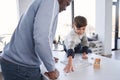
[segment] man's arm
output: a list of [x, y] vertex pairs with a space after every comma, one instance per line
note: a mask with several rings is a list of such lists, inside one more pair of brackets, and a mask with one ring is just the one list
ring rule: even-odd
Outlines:
[[[33, 31], [35, 46], [35, 52], [40, 59], [42, 60], [48, 71], [54, 71], [55, 69], [55, 65], [54, 60], [52, 55], [51, 46], [50, 46], [52, 41], [51, 40], [51, 35], [52, 37], [51, 30], [51, 29], [54, 23], [54, 19], [56, 15], [57, 9], [59, 7], [55, 6], [57, 5], [57, 0], [43, 0], [43, 1], [40, 5], [36, 14], [34, 24], [34, 33]], [[47, 4], [47, 8], [46, 6]]]

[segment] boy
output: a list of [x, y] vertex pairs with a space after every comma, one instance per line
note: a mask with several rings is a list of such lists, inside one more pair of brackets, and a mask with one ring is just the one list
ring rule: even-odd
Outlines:
[[82, 57], [83, 59], [87, 59], [87, 57], [88, 59], [87, 54], [91, 52], [92, 51], [88, 49], [88, 45], [89, 46], [87, 37], [85, 33], [86, 25], [87, 25], [87, 21], [85, 17], [81, 16], [76, 16], [74, 19], [72, 30], [70, 32], [67, 36], [64, 42], [64, 49], [67, 54], [68, 59], [68, 63], [64, 69], [65, 73], [66, 72], [74, 71], [72, 63], [72, 59], [74, 58], [75, 53], [82, 53]]

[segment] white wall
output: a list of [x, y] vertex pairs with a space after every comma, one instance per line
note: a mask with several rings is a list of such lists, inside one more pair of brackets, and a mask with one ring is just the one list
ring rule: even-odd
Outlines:
[[110, 54], [111, 54], [111, 47], [112, 33], [112, 0], [96, 0], [96, 33], [98, 33], [99, 37], [99, 39], [103, 42], [104, 48], [104, 53], [105, 55]]
[[18, 16], [17, 9], [16, 5], [17, 7], [16, 0], [0, 0], [0, 35], [7, 34], [12, 34], [16, 26], [18, 21]]

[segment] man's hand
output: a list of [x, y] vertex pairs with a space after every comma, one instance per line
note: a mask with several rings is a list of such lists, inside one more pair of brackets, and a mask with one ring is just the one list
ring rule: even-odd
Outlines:
[[59, 76], [59, 72], [56, 68], [54, 71], [46, 72], [44, 73], [49, 79], [54, 80], [58, 78]]
[[60, 58], [54, 57], [55, 63], [57, 63], [59, 59]]

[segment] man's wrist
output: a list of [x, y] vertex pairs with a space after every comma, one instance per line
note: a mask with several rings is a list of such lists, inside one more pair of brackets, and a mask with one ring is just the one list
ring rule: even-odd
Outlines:
[[57, 79], [59, 76], [59, 72], [56, 68], [54, 71], [45, 72], [44, 74], [51, 79]]

